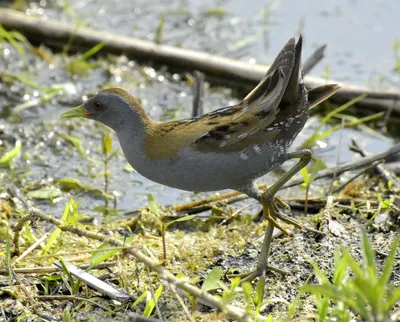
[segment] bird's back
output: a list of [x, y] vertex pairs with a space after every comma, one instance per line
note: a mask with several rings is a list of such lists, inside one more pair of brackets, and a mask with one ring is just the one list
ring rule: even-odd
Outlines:
[[[289, 40], [280, 52], [263, 79], [244, 99], [240, 104], [220, 109], [194, 118], [164, 123], [156, 124], [143, 142], [144, 154], [136, 157], [131, 154], [129, 162], [143, 175], [154, 181], [176, 188], [192, 191], [211, 191], [237, 187], [258, 177], [272, 170], [287, 159], [287, 150], [306, 122], [310, 105], [307, 91], [302, 80], [301, 59], [302, 41], [301, 36], [296, 44], [294, 38]], [[325, 99], [335, 92], [332, 86], [317, 92], [319, 100]]]

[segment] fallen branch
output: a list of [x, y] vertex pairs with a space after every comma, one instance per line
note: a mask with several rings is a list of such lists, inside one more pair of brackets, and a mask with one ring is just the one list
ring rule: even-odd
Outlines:
[[[397, 179], [395, 175], [390, 172], [383, 164], [377, 164], [376, 167], [377, 172], [382, 176], [386, 183], [391, 182], [397, 190], [400, 188], [400, 183]], [[350, 148], [353, 152], [359, 153], [363, 158], [369, 155], [371, 155], [353, 139], [352, 140]]]
[[379, 163], [380, 162], [374, 162], [366, 168], [365, 168], [360, 171], [355, 175], [338, 187], [333, 190], [331, 194], [335, 194], [341, 191], [351, 183], [358, 178], [376, 167]]
[[[387, 150], [383, 152], [371, 155], [363, 158], [356, 161], [351, 161], [332, 168], [324, 170], [319, 172], [314, 180], [329, 177], [335, 174], [337, 176], [345, 172], [358, 169], [369, 165], [374, 162], [387, 159], [391, 157], [396, 154], [400, 153], [400, 143], [393, 146]], [[305, 181], [301, 178], [290, 181], [287, 185], [281, 188], [284, 189], [302, 184]]]
[[[239, 84], [243, 87], [251, 88], [260, 81], [268, 70], [268, 66], [252, 64], [223, 57], [216, 56], [201, 52], [164, 45], [159, 45], [151, 42], [120, 35], [105, 31], [84, 27], [77, 28], [73, 26], [56, 21], [46, 20], [36, 17], [28, 16], [23, 13], [8, 9], [0, 9], [0, 22], [5, 28], [18, 30], [34, 43], [43, 43], [54, 48], [61, 48], [68, 42], [73, 50], [86, 50], [101, 42], [106, 43], [102, 51], [118, 54], [125, 54], [136, 59], [141, 59], [182, 69], [189, 71], [198, 70], [208, 75], [224, 79], [224, 84]], [[400, 98], [400, 92], [376, 91], [360, 88], [341, 82], [329, 80], [329, 83], [338, 83], [341, 88], [331, 99], [336, 102], [344, 102], [364, 94], [369, 97], [357, 104], [385, 111], [393, 107], [393, 113], [400, 116], [400, 107], [395, 104]], [[327, 80], [315, 77], [305, 76], [305, 85], [310, 88], [326, 84]]]

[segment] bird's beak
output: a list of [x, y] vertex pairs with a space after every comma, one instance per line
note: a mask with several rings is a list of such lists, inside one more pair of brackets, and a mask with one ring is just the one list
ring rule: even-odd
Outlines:
[[88, 116], [90, 114], [87, 110], [83, 108], [83, 105], [79, 105], [79, 106], [70, 109], [66, 111], [60, 115], [60, 118], [68, 119], [69, 118], [84, 117]]

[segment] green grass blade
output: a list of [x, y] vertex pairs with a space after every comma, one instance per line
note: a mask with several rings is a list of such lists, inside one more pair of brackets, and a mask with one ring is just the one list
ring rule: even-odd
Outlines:
[[300, 171], [300, 173], [304, 181], [304, 184], [307, 186], [311, 185], [310, 184], [310, 178], [309, 173], [307, 167], [303, 167]]
[[[60, 263], [62, 267], [65, 274], [67, 275], [68, 279], [71, 289], [74, 289], [75, 286], [75, 282], [72, 275], [65, 264], [63, 260], [64, 259], [60, 259]], [[72, 293], [71, 295], [73, 295]]]
[[93, 253], [92, 252], [91, 261], [90, 268], [91, 268], [105, 261], [109, 258], [121, 252], [123, 250], [119, 249], [110, 250], [102, 251], [101, 250], [101, 249], [110, 248], [110, 245], [108, 244], [102, 244], [96, 249], [101, 251], [98, 251]]
[[[343, 128], [354, 127], [373, 120], [376, 120], [384, 116], [384, 112], [380, 112], [375, 114], [364, 117], [351, 122], [344, 122], [342, 126], [342, 124], [336, 125], [329, 129], [319, 134], [314, 137], [312, 142], [310, 143], [313, 144], [307, 147], [312, 147], [315, 143], [318, 140], [322, 140], [324, 139], [333, 133]], [[306, 144], [305, 142], [303, 145]]]
[[305, 285], [300, 288], [303, 291], [309, 292], [313, 294], [317, 294], [325, 296], [330, 299], [343, 302], [348, 306], [354, 307], [355, 305], [355, 300], [350, 297], [346, 297], [344, 293], [339, 291], [337, 287], [333, 285], [329, 285], [323, 284], [325, 285]]
[[[291, 320], [294, 316], [296, 312], [298, 302], [299, 302], [301, 296], [304, 292], [300, 290], [297, 293], [295, 298], [291, 304], [290, 302], [289, 309], [287, 315], [287, 320]], [[303, 285], [307, 285], [309, 282], [312, 276], [313, 275], [309, 275]]]
[[400, 300], [400, 287], [397, 287], [388, 298], [386, 302], [385, 301], [385, 306], [386, 312], [389, 312], [395, 304], [399, 302]]
[[302, 144], [302, 148], [305, 148], [312, 147], [318, 139], [318, 134], [323, 126], [334, 116], [337, 114], [342, 112], [366, 97], [366, 95], [362, 95], [356, 98], [355, 98], [330, 112], [324, 117], [322, 119], [319, 124], [316, 128], [311, 136]]
[[377, 269], [375, 261], [375, 253], [371, 246], [365, 231], [362, 227], [361, 231], [363, 250], [364, 270], [366, 274], [367, 272], [367, 276], [366, 276], [371, 284], [376, 284], [377, 282]]
[[156, 44], [161, 44], [162, 40], [163, 31], [164, 27], [164, 24], [165, 20], [163, 16], [161, 16], [156, 32], [155, 40]]
[[255, 292], [253, 299], [253, 302], [256, 308], [256, 315], [258, 311], [259, 313], [259, 310], [262, 304], [263, 298], [264, 300], [265, 281], [265, 277], [261, 276], [257, 282]]
[[329, 302], [329, 298], [326, 297], [318, 294], [315, 294], [317, 307], [318, 311], [318, 322], [324, 322], [328, 314]]
[[214, 267], [207, 276], [202, 285], [201, 290], [205, 292], [215, 289], [219, 287], [218, 284], [220, 280], [223, 275], [223, 272], [221, 268], [219, 267]]
[[327, 277], [323, 273], [315, 263], [311, 261], [308, 262], [313, 266], [315, 274], [320, 283], [321, 284], [328, 285], [332, 284], [331, 283]]
[[21, 57], [25, 57], [26, 55], [25, 51], [22, 45], [14, 38], [12, 34], [5, 29], [4, 29], [2, 25], [0, 25], [0, 37], [1, 37], [7, 40], [18, 52], [21, 56]]
[[85, 52], [80, 58], [82, 60], [86, 60], [94, 55], [100, 51], [106, 44], [105, 42], [100, 42], [92, 48]]
[[20, 155], [21, 149], [21, 141], [19, 140], [17, 140], [13, 149], [5, 154], [4, 156], [0, 158], [0, 166], [7, 166], [8, 168], [12, 168], [12, 164], [14, 159]]
[[168, 227], [174, 223], [178, 222], [182, 222], [191, 220], [195, 218], [197, 216], [195, 215], [190, 215], [182, 217], [181, 217], [177, 219], [171, 221], [166, 224], [167, 228]]
[[[60, 228], [56, 228], [50, 236], [45, 246], [42, 251], [42, 255], [45, 255], [56, 241], [58, 237], [59, 237], [61, 233], [61, 229]], [[61, 222], [65, 222], [67, 220], [69, 212], [69, 204], [67, 201], [61, 220]]]
[[148, 196], [148, 202], [150, 209], [153, 213], [155, 215], [158, 217], [160, 217], [160, 214], [157, 202], [156, 202], [154, 197], [153, 194], [150, 193]]
[[152, 297], [150, 301], [146, 304], [145, 310], [143, 314], [144, 316], [149, 317], [154, 309], [156, 303], [161, 295], [163, 288], [163, 287], [164, 286], [160, 285], [154, 294], [154, 298]]
[[218, 17], [222, 17], [226, 15], [227, 13], [227, 12], [224, 8], [216, 7], [215, 8], [211, 8], [205, 11], [204, 14], [205, 17], [209, 17], [213, 16]]
[[148, 291], [146, 291], [142, 293], [136, 300], [132, 305], [132, 308], [136, 307], [139, 303], [146, 299]]
[[389, 254], [387, 258], [383, 269], [381, 278], [379, 280], [379, 284], [383, 285], [387, 285], [389, 281], [392, 274], [393, 263], [397, 255], [398, 248], [400, 241], [400, 237], [397, 237], [393, 243], [390, 250]]
[[102, 138], [102, 151], [105, 156], [106, 156], [111, 153], [112, 150], [112, 146], [113, 140], [112, 136], [107, 133], [103, 133]]
[[346, 281], [347, 277], [347, 264], [348, 266], [346, 259], [340, 256], [340, 254], [338, 250], [336, 250], [335, 253], [335, 266], [333, 279], [333, 283], [336, 285], [340, 285], [344, 283]]

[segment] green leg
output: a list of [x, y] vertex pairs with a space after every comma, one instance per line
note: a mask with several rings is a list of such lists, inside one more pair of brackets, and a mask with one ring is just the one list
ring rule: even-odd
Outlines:
[[[300, 226], [295, 220], [280, 213], [274, 197], [277, 192], [298, 172], [310, 162], [312, 154], [310, 150], [303, 150], [297, 152], [289, 153], [289, 159], [296, 158], [300, 158], [299, 162], [295, 165], [277, 181], [270, 187], [267, 190], [261, 197], [261, 202], [263, 206], [264, 217], [269, 220], [269, 224], [265, 234], [263, 243], [256, 270], [246, 277], [244, 280], [248, 281], [260, 276], [264, 276], [266, 271], [271, 268], [268, 264], [268, 259], [271, 243], [274, 227], [277, 227], [285, 233], [288, 232], [278, 224], [275, 218], [279, 218], [293, 225]], [[282, 274], [287, 272], [279, 270]], [[282, 206], [281, 202], [278, 203]]]

